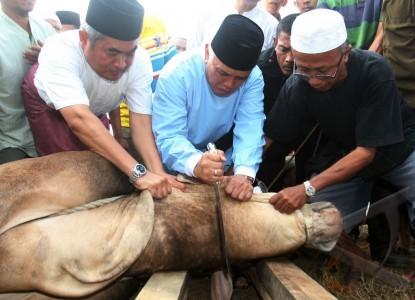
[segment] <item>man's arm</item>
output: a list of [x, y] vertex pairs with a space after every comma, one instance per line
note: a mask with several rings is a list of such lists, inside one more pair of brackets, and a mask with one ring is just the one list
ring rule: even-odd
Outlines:
[[152, 130], [152, 119], [151, 115], [140, 114], [132, 112], [130, 112], [130, 126], [133, 143], [143, 159], [145, 164], [149, 170], [168, 179], [171, 184], [175, 187], [180, 189], [184, 189], [184, 184], [180, 183], [176, 181], [174, 176], [170, 176], [164, 171], [158, 151], [155, 143], [154, 136]]
[[257, 66], [251, 73], [250, 77], [243, 87], [243, 97], [240, 102], [235, 118], [235, 122], [233, 146], [232, 160], [234, 163], [234, 176], [228, 179], [225, 192], [235, 199], [242, 200], [249, 200], [252, 196], [253, 187], [252, 182], [249, 178], [255, 178], [260, 163], [262, 158], [263, 147], [265, 143], [263, 132], [263, 128], [265, 117], [264, 113], [263, 94], [263, 89], [264, 85], [262, 75]]
[[382, 22], [379, 22], [376, 34], [374, 39], [368, 50], [371, 51], [376, 52], [380, 54], [383, 52], [383, 27]]
[[[124, 173], [128, 176], [130, 176], [135, 165], [137, 163], [122, 147], [111, 135], [96, 116], [90, 111], [88, 106], [84, 105], [74, 105], [60, 109], [61, 113], [68, 125], [77, 137], [87, 146], [93, 151], [110, 161]], [[171, 188], [166, 178], [149, 171], [146, 175], [140, 178], [133, 183], [136, 188], [141, 190], [148, 189], [155, 198], [162, 198], [171, 192]]]
[[[351, 152], [333, 165], [318, 175], [312, 178], [310, 181], [317, 191], [329, 186], [349, 180], [365, 167], [371, 163], [376, 155], [376, 148], [357, 147]], [[270, 203], [273, 204], [276, 209], [283, 213], [287, 213], [288, 214], [303, 206], [307, 199], [305, 192], [304, 184], [299, 185], [283, 189], [270, 199]]]

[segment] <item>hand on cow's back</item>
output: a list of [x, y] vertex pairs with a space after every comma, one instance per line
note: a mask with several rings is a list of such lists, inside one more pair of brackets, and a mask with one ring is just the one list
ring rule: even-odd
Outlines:
[[152, 196], [157, 199], [162, 199], [172, 192], [172, 187], [167, 177], [159, 175], [149, 171], [146, 175], [137, 179], [133, 184], [138, 190], [149, 190]]
[[245, 177], [247, 176], [241, 175], [235, 175], [231, 176], [225, 176], [224, 179], [225, 187], [225, 191], [228, 195], [234, 199], [242, 201], [245, 201], [250, 200], [253, 194], [253, 189], [252, 182]]
[[304, 187], [302, 184], [283, 189], [276, 194], [271, 197], [269, 201], [276, 209], [282, 213], [289, 214], [293, 213], [294, 211], [300, 208], [305, 204], [307, 200], [307, 196], [304, 191]]

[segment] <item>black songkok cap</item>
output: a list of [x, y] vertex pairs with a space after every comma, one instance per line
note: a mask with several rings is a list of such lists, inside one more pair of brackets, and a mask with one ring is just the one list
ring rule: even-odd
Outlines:
[[140, 36], [143, 21], [144, 9], [136, 0], [90, 0], [86, 18], [86, 23], [102, 34], [119, 40], [128, 41], [136, 40]]
[[56, 15], [57, 15], [62, 25], [72, 25], [76, 26], [76, 28], [80, 29], [80, 16], [78, 13], [71, 11], [56, 11]]
[[264, 35], [260, 27], [256, 23], [241, 15], [237, 14], [233, 14], [226, 17], [214, 37], [211, 43], [211, 46], [215, 54], [220, 60], [224, 64], [229, 67], [236, 70], [245, 71], [251, 70], [256, 64], [264, 42]]

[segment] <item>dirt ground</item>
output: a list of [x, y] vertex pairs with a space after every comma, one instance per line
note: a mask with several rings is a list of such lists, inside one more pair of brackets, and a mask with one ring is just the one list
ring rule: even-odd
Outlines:
[[[415, 300], [415, 277], [409, 278], [415, 273], [415, 248], [412, 244], [411, 253], [411, 264], [405, 268], [397, 269], [388, 269], [406, 278], [412, 279], [407, 287], [398, 288], [393, 286], [378, 279], [356, 272], [351, 272], [345, 265], [338, 265], [329, 269], [327, 266], [328, 257], [321, 254], [311, 254], [304, 251], [298, 251], [292, 258], [293, 262], [306, 272], [310, 276], [316, 280], [324, 287], [339, 299], [355, 299], [364, 300], [368, 299], [403, 300]], [[369, 246], [367, 242], [367, 227], [361, 227], [357, 245], [368, 253], [369, 251]]]

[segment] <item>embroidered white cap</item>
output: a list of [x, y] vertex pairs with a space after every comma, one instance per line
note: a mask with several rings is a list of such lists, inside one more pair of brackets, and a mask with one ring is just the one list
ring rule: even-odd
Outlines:
[[339, 13], [333, 10], [325, 9], [314, 9], [298, 16], [293, 24], [291, 34], [291, 46], [295, 51], [308, 54], [313, 54], [326, 52], [335, 49], [344, 43], [347, 39], [347, 32], [343, 16]]

